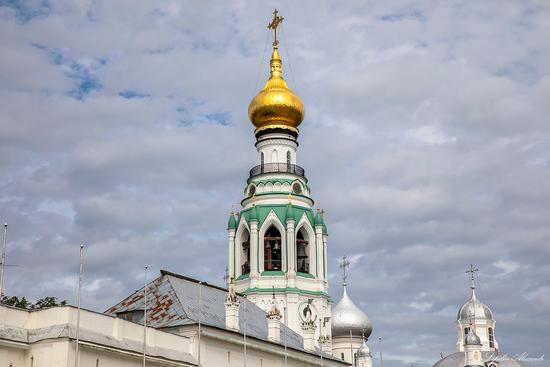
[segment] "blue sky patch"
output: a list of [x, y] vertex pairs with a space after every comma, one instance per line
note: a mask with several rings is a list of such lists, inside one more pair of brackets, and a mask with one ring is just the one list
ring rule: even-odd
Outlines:
[[7, 7], [13, 9], [15, 12], [15, 17], [18, 21], [22, 23], [26, 23], [30, 21], [35, 18], [43, 18], [48, 16], [51, 10], [51, 6], [48, 0], [42, 0], [35, 4], [31, 4], [29, 1], [15, 0], [0, 0], [0, 7]]
[[217, 123], [223, 126], [225, 126], [229, 125], [229, 122], [231, 118], [230, 112], [225, 111], [227, 112], [218, 112], [204, 115], [208, 121]]
[[418, 10], [415, 10], [411, 12], [396, 13], [388, 14], [381, 17], [379, 18], [383, 21], [394, 22], [406, 20], [417, 20], [421, 22], [425, 22], [426, 18], [422, 11]]
[[127, 99], [139, 99], [147, 97], [151, 97], [150, 96], [149, 94], [142, 93], [138, 91], [134, 90], [127, 90], [119, 93], [119, 97], [120, 96]]
[[46, 53], [51, 64], [55, 65], [60, 67], [64, 74], [75, 82], [75, 86], [66, 94], [77, 100], [82, 100], [92, 92], [97, 91], [102, 89], [102, 85], [95, 73], [100, 68], [108, 64], [105, 58], [80, 60], [70, 58], [59, 50], [51, 49], [41, 44], [31, 43], [31, 46]]

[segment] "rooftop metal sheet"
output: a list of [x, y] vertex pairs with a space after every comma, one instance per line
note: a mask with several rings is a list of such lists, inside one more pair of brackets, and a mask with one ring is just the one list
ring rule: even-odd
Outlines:
[[[211, 285], [205, 282], [199, 284], [197, 280], [161, 270], [161, 276], [157, 278], [147, 285], [147, 303], [148, 315], [147, 320], [148, 326], [156, 328], [164, 328], [198, 323], [199, 319], [205, 325], [225, 329], [225, 310], [224, 303], [228, 291], [223, 288]], [[241, 335], [246, 329], [246, 335], [267, 341], [268, 331], [266, 313], [256, 305], [240, 295], [239, 323]], [[124, 300], [107, 310], [106, 314], [114, 315], [130, 311], [143, 310], [144, 306], [143, 299], [143, 287]], [[301, 336], [283, 324], [281, 324], [281, 343], [286, 343], [287, 347], [303, 350], [303, 340]], [[139, 319], [133, 322], [143, 323], [143, 317]], [[199, 302], [199, 287], [202, 295]]]

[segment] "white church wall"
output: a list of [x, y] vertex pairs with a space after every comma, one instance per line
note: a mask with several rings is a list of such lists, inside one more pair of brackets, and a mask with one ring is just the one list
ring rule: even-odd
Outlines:
[[[4, 306], [0, 306], [0, 365], [18, 367], [49, 367], [72, 366], [74, 362], [77, 310], [73, 307], [57, 307], [43, 310], [27, 311]], [[82, 309], [80, 327], [80, 354], [81, 366], [96, 366], [99, 357], [99, 367], [138, 367], [142, 365], [143, 326], [120, 319]], [[147, 333], [148, 366], [193, 366], [193, 356], [189, 352], [190, 340], [184, 337], [163, 332], [149, 327]]]

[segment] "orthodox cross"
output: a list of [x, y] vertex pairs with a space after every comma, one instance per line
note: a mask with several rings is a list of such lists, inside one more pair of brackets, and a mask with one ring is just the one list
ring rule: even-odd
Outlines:
[[271, 22], [272, 23], [269, 23], [267, 27], [268, 29], [272, 29], [274, 32], [274, 39], [273, 46], [277, 46], [278, 45], [277, 34], [277, 29], [280, 24], [283, 20], [284, 19], [283, 17], [278, 15], [278, 12], [276, 8], [273, 13], [274, 16]]
[[342, 269], [342, 273], [343, 285], [345, 286], [347, 285], [346, 280], [347, 282], [348, 272], [347, 268], [348, 269], [350, 265], [350, 263], [346, 256], [347, 255], [344, 255], [340, 264], [340, 269]]
[[474, 267], [471, 263], [470, 266], [468, 270], [466, 270], [466, 273], [471, 273], [471, 288], [472, 290], [475, 289], [475, 283], [474, 274], [480, 270]]

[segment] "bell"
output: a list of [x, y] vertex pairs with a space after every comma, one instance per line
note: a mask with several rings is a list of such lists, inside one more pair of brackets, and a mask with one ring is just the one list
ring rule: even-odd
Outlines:
[[305, 246], [301, 245], [302, 246], [298, 246], [297, 257], [300, 258], [307, 258], [308, 256], [306, 252]]
[[276, 241], [273, 247], [273, 250], [280, 250], [280, 245], [278, 241]]

